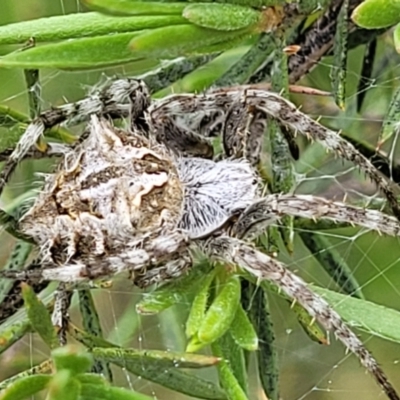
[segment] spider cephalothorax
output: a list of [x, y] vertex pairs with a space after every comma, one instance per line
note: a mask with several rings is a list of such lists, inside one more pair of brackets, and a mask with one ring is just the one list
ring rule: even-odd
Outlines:
[[[90, 117], [90, 124], [80, 143], [70, 148], [60, 148], [61, 161], [56, 172], [47, 178], [42, 192], [31, 209], [17, 222], [3, 212], [0, 216], [14, 225], [14, 229], [38, 245], [39, 255], [37, 266], [26, 271], [3, 271], [1, 276], [16, 279], [57, 281], [77, 284], [84, 280], [109, 277], [128, 270], [136, 284], [144, 286], [178, 277], [193, 264], [193, 250], [200, 249], [212, 259], [240, 267], [259, 279], [272, 281], [288, 296], [301, 304], [320, 324], [334, 333], [374, 376], [391, 400], [400, 399], [373, 357], [335, 311], [303, 281], [278, 261], [255, 248], [251, 240], [284, 215], [307, 218], [322, 218], [354, 224], [394, 236], [400, 236], [400, 225], [397, 217], [308, 195], [274, 194], [263, 197], [255, 164], [259, 158], [261, 134], [268, 118], [273, 118], [285, 127], [317, 140], [338, 156], [353, 162], [372, 178], [386, 197], [396, 215], [400, 215], [396, 197], [391, 188], [367, 159], [336, 133], [325, 128], [297, 110], [291, 103], [274, 93], [252, 88], [219, 90], [203, 95], [177, 95], [151, 103], [145, 86], [141, 82], [129, 79], [113, 82], [102, 91], [72, 106], [67, 105], [40, 116], [31, 124], [1, 173], [0, 190], [20, 159], [25, 157], [45, 129], [70, 117], [80, 120]], [[214, 131], [216, 126], [208, 121], [214, 115], [221, 126], [223, 153], [216, 161], [212, 159], [212, 147], [208, 140], [207, 126]], [[130, 130], [117, 129], [104, 117], [131, 115]]]

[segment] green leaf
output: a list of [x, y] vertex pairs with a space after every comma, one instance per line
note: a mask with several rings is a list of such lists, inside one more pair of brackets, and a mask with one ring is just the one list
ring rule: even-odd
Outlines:
[[366, 0], [357, 7], [354, 10], [351, 17], [354, 22], [361, 27], [368, 29], [375, 29], [389, 27], [400, 22], [400, 0]]
[[326, 345], [330, 343], [327, 337], [326, 331], [322, 329], [304, 308], [300, 304], [296, 303], [291, 306], [292, 310], [296, 315], [298, 321], [309, 338], [317, 343]]
[[27, 332], [32, 331], [31, 324], [25, 317], [24, 319], [15, 322], [11, 324], [3, 324], [0, 328], [0, 354], [1, 354], [25, 335]]
[[201, 283], [201, 289], [196, 295], [192, 303], [191, 309], [188, 317], [186, 323], [186, 337], [190, 338], [196, 334], [204, 318], [206, 310], [208, 303], [210, 286], [215, 277], [215, 269], [207, 277], [205, 281]]
[[260, 286], [247, 280], [242, 280], [242, 303], [255, 329], [259, 342], [259, 351], [257, 351], [258, 375], [263, 389], [269, 400], [277, 400], [280, 398], [279, 391], [279, 372], [278, 361], [275, 338], [275, 333], [269, 306], [268, 297], [266, 291], [261, 290]]
[[[99, 337], [103, 337], [103, 334], [100, 322], [100, 318], [96, 309], [92, 295], [91, 290], [87, 289], [82, 289], [78, 291], [79, 303], [79, 307], [82, 317], [82, 321], [83, 329], [93, 336]], [[107, 363], [95, 361], [95, 362], [92, 368], [92, 372], [95, 372], [107, 378], [108, 381], [112, 381], [112, 373]]]
[[400, 53], [400, 24], [398, 24], [394, 30], [394, 41], [395, 47], [397, 52]]
[[136, 32], [102, 36], [92, 38], [74, 39], [59, 43], [40, 46], [21, 52], [15, 52], [7, 55], [0, 59], [0, 67], [41, 68], [81, 69], [90, 68], [101, 68], [118, 64], [126, 63], [140, 58], [141, 57], [129, 51], [128, 45], [132, 38], [139, 33]]
[[204, 346], [213, 342], [224, 335], [227, 332], [233, 321], [240, 301], [240, 280], [238, 276], [230, 276], [221, 286], [221, 290], [220, 291], [208, 309], [195, 336], [191, 340], [187, 347], [187, 351], [195, 351]]
[[35, 38], [36, 43], [45, 41], [49, 42], [75, 38], [99, 36], [103, 35], [130, 32], [167, 26], [184, 23], [185, 19], [180, 16], [164, 16], [116, 17], [108, 16], [95, 12], [88, 12], [49, 17], [26, 21], [0, 26], [0, 44], [9, 44], [24, 43], [28, 41], [31, 37]]
[[55, 328], [53, 327], [50, 315], [46, 307], [39, 299], [36, 295], [33, 290], [29, 285], [25, 283], [21, 283], [22, 290], [22, 294], [27, 312], [28, 317], [34, 330], [40, 335], [43, 340], [50, 348], [54, 348], [58, 346], [58, 340]]
[[4, 380], [0, 384], [0, 391], [3, 395], [5, 389], [6, 390], [16, 383], [29, 376], [43, 375], [46, 374], [46, 376], [52, 372], [52, 364], [51, 360], [46, 360], [41, 363], [30, 368], [22, 372], [12, 376]]
[[52, 351], [52, 357], [55, 366], [58, 371], [65, 369], [70, 371], [74, 375], [80, 374], [89, 370], [89, 369], [93, 363], [93, 358], [90, 353], [84, 351], [79, 347], [75, 345], [70, 345], [58, 348]]
[[344, 110], [345, 106], [345, 93], [346, 87], [347, 65], [347, 56], [348, 52], [347, 45], [348, 41], [349, 11], [349, 0], [344, 0], [338, 16], [335, 37], [335, 45], [333, 50], [334, 54], [334, 62], [331, 71], [332, 86], [336, 104], [337, 104], [340, 109]]
[[92, 400], [96, 399], [107, 400], [153, 400], [153, 398], [131, 390], [109, 386], [102, 386], [90, 384], [84, 384], [82, 386], [80, 395], [79, 400]]
[[156, 314], [170, 307], [175, 304], [182, 303], [187, 295], [193, 292], [198, 286], [203, 284], [203, 281], [212, 267], [208, 259], [204, 258], [196, 261], [195, 267], [190, 270], [188, 274], [150, 293], [144, 293], [143, 298], [136, 306], [137, 313], [144, 315], [149, 315]]
[[312, 286], [312, 290], [323, 296], [348, 324], [349, 326], [358, 328], [373, 335], [389, 340], [400, 343], [400, 312], [396, 310], [376, 304], [372, 302], [340, 294], [320, 287]]
[[91, 9], [100, 11], [106, 13], [116, 15], [181, 15], [186, 6], [186, 4], [182, 2], [173, 3], [149, 2], [141, 2], [129, 0], [81, 0], [85, 5]]
[[44, 375], [40, 374], [40, 375], [27, 376], [20, 379], [7, 387], [4, 391], [0, 396], [0, 400], [23, 400], [46, 388], [52, 378], [52, 375]]
[[200, 27], [193, 25], [179, 25], [155, 29], [146, 32], [136, 37], [130, 42], [129, 46], [133, 52], [138, 57], [153, 57], [158, 59], [163, 58], [172, 58], [189, 53], [193, 53], [202, 48], [238, 38], [243, 38], [250, 33], [249, 28], [229, 32], [223, 31], [219, 31]]
[[[233, 372], [230, 365], [224, 358], [218, 366], [219, 379], [221, 384], [227, 395], [228, 400], [248, 400], [247, 396], [240, 385]], [[220, 357], [223, 357], [223, 353], [220, 345], [217, 341], [212, 344], [213, 355]]]
[[108, 386], [109, 382], [102, 376], [98, 374], [94, 373], [83, 373], [75, 376], [75, 377], [82, 385], [86, 385], [86, 384], [98, 386], [104, 386], [102, 387]]
[[182, 15], [196, 25], [223, 31], [227, 31], [236, 30], [252, 26], [256, 24], [260, 21], [262, 15], [260, 12], [250, 8], [236, 5], [212, 3], [210, 4], [191, 4], [185, 8]]
[[235, 317], [233, 321], [229, 330], [233, 338], [238, 345], [242, 348], [249, 351], [254, 351], [258, 349], [258, 338], [254, 328], [246, 313], [243, 309], [240, 303], [236, 311]]
[[[187, 373], [176, 368], [169, 368], [166, 373], [165, 363], [143, 358], [133, 361], [129, 361], [116, 358], [112, 363], [140, 377], [181, 393], [197, 398], [209, 400], [225, 400], [227, 396], [213, 383], [196, 376]], [[109, 348], [118, 347], [102, 339], [94, 337], [74, 327], [69, 332], [74, 338], [90, 347], [94, 342], [98, 347]]]
[[71, 371], [67, 370], [63, 370], [56, 373], [53, 377], [51, 381], [48, 386], [48, 392], [46, 400], [78, 400], [81, 387], [81, 385], [79, 381], [73, 378]]
[[202, 368], [212, 366], [219, 362], [218, 358], [203, 355], [186, 353], [179, 353], [167, 351], [149, 350], [126, 349], [112, 348], [93, 348], [91, 351], [94, 357], [103, 361], [112, 362], [123, 360], [130, 362], [139, 362], [143, 360], [159, 364], [160, 366], [178, 368]]
[[155, 363], [148, 360], [138, 360], [134, 362], [129, 362], [125, 360], [115, 360], [113, 363], [142, 378], [161, 385], [181, 393], [197, 398], [209, 400], [225, 400], [226, 396], [214, 383], [175, 368], [165, 369], [165, 364]]
[[227, 362], [235, 378], [239, 384], [241, 388], [244, 393], [248, 394], [249, 378], [247, 371], [247, 367], [246, 362], [247, 361], [245, 355], [243, 348], [239, 347], [235, 340], [233, 338], [230, 331], [228, 332], [219, 339], [218, 338], [217, 344], [221, 351], [222, 356], [223, 354], [222, 362]]

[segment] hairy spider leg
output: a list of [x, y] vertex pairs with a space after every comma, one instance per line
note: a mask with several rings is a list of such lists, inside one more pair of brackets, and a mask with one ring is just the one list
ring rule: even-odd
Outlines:
[[400, 398], [373, 356], [364, 346], [360, 339], [346, 325], [341, 318], [323, 298], [309, 289], [306, 283], [280, 262], [257, 250], [241, 240], [227, 236], [209, 239], [205, 247], [206, 252], [214, 258], [224, 262], [228, 261], [241, 267], [259, 280], [264, 280], [272, 282], [288, 296], [300, 304], [327, 330], [332, 330], [337, 339], [341, 341], [346, 347], [357, 356], [361, 363], [374, 377], [390, 400], [399, 400]]
[[363, 227], [389, 236], [400, 237], [400, 223], [396, 217], [385, 214], [377, 210], [372, 210], [360, 208], [348, 205], [344, 203], [330, 201], [324, 198], [306, 195], [276, 194], [272, 194], [256, 201], [245, 210], [242, 213], [234, 224], [231, 231], [233, 236], [241, 238], [246, 238], [254, 236], [258, 236], [261, 232], [265, 231], [265, 227], [287, 215], [309, 219], [327, 219], [337, 223], [345, 222], [356, 226]]
[[247, 111], [259, 110], [267, 116], [271, 117], [290, 130], [303, 135], [310, 139], [317, 141], [337, 156], [353, 163], [361, 169], [378, 187], [385, 196], [389, 203], [395, 216], [400, 219], [400, 207], [395, 194], [389, 184], [367, 158], [362, 155], [354, 146], [341, 137], [338, 133], [323, 126], [298, 110], [294, 104], [275, 93], [260, 89], [255, 89], [250, 86], [244, 86], [240, 89], [220, 89], [200, 95], [171, 95], [158, 102], [154, 107], [172, 115], [177, 115], [191, 113], [197, 113], [203, 110], [228, 110], [232, 104], [242, 104]]

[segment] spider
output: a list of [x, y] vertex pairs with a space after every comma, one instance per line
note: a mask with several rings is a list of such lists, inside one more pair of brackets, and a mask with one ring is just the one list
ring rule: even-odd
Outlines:
[[[46, 129], [67, 120], [77, 122], [89, 119], [88, 127], [74, 146], [48, 145], [48, 151], [62, 156], [55, 172], [46, 177], [43, 189], [30, 209], [17, 221], [2, 211], [2, 218], [23, 236], [31, 239], [37, 246], [39, 255], [34, 266], [23, 271], [0, 271], [3, 278], [41, 282], [48, 281], [75, 284], [128, 272], [134, 284], [143, 287], [181, 277], [192, 265], [194, 252], [199, 249], [212, 259], [242, 268], [259, 280], [269, 280], [295, 301], [299, 302], [321, 325], [333, 333], [373, 376], [391, 400], [400, 398], [371, 354], [324, 299], [312, 291], [305, 282], [274, 258], [256, 249], [252, 243], [270, 225], [284, 216], [290, 216], [346, 222], [393, 236], [400, 236], [400, 209], [392, 189], [367, 159], [337, 133], [329, 130], [296, 109], [294, 105], [279, 95], [253, 86], [220, 89], [197, 95], [172, 95], [161, 100], [152, 101], [148, 89], [142, 81], [128, 78], [111, 81], [84, 100], [44, 112], [30, 124], [3, 168], [0, 177], [0, 194], [18, 162], [29, 154]], [[260, 156], [262, 135], [268, 118], [272, 118], [288, 129], [318, 141], [339, 157], [352, 161], [374, 181], [388, 200], [395, 216], [309, 195], [279, 194], [263, 195], [261, 181], [255, 166]], [[221, 130], [224, 156], [215, 159], [209, 137]], [[61, 324], [66, 312], [63, 293], [60, 289], [52, 322]], [[109, 119], [129, 116], [129, 129], [116, 128]]]

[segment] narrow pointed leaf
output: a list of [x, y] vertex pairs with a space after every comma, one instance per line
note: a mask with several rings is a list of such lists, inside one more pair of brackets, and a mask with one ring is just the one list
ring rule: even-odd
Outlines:
[[0, 59], [0, 67], [42, 68], [78, 69], [95, 68], [105, 67], [118, 64], [126, 63], [141, 58], [137, 55], [129, 51], [128, 45], [131, 40], [137, 33], [123, 33], [113, 35], [101, 36], [92, 38], [74, 39], [59, 43], [40, 46], [21, 52], [15, 52], [7, 55]]
[[210, 263], [206, 258], [198, 262], [194, 268], [186, 275], [177, 280], [170, 283], [153, 292], [144, 294], [142, 299], [136, 306], [136, 310], [139, 314], [148, 315], [156, 314], [175, 304], [181, 303], [187, 295], [191, 294], [200, 285], [201, 287], [203, 280], [209, 275], [207, 275], [212, 267]]
[[0, 44], [9, 44], [24, 43], [28, 41], [31, 37], [35, 38], [36, 43], [56, 41], [75, 38], [99, 36], [103, 35], [130, 32], [184, 23], [185, 19], [180, 16], [164, 16], [116, 17], [108, 16], [95, 12], [80, 13], [49, 17], [26, 21], [0, 26]]
[[246, 395], [248, 394], [249, 378], [247, 371], [245, 352], [236, 342], [233, 338], [229, 330], [225, 335], [218, 339], [217, 344], [223, 356], [222, 362], [227, 362], [235, 378], [239, 384], [242, 390]]
[[206, 28], [210, 28], [223, 31], [228, 31], [240, 29], [256, 25], [260, 20], [262, 15], [259, 11], [246, 7], [228, 4], [221, 4], [217, 3], [205, 4], [199, 3], [189, 5], [185, 8], [182, 15], [195, 25], [201, 26]]
[[293, 312], [295, 313], [298, 321], [302, 327], [304, 331], [310, 339], [317, 343], [326, 345], [330, 343], [327, 337], [326, 331], [322, 329], [303, 307], [297, 303], [294, 303], [291, 307]]
[[[228, 361], [222, 360], [218, 367], [219, 378], [221, 385], [225, 391], [229, 400], [249, 400], [246, 394], [243, 390], [235, 376], [230, 365]], [[223, 353], [220, 345], [217, 341], [212, 344], [212, 350], [214, 355], [219, 357], [223, 357]]]
[[109, 386], [105, 387], [91, 384], [84, 384], [82, 386], [80, 395], [79, 400], [91, 400], [95, 399], [108, 400], [153, 400], [154, 398], [145, 395], [131, 390]]
[[126, 349], [110, 348], [93, 348], [91, 351], [95, 358], [108, 362], [122, 361], [133, 362], [147, 361], [161, 366], [175, 368], [202, 368], [215, 365], [219, 362], [219, 358], [204, 355], [185, 353], [179, 353], [167, 351], [149, 350]]
[[257, 352], [258, 370], [259, 379], [264, 390], [269, 399], [276, 400], [280, 399], [279, 392], [279, 370], [275, 339], [275, 333], [270, 310], [267, 293], [254, 283], [244, 280], [242, 282], [242, 300], [243, 308], [247, 311], [255, 329], [259, 340], [259, 351]]
[[20, 339], [28, 332], [32, 331], [31, 324], [29, 320], [25, 318], [20, 321], [17, 321], [11, 324], [3, 324], [0, 328], [0, 354], [1, 354]]
[[112, 363], [138, 376], [176, 391], [197, 398], [209, 400], [225, 400], [226, 398], [225, 394], [212, 382], [203, 379], [197, 376], [187, 373], [176, 368], [170, 368], [166, 369], [164, 365], [155, 364], [155, 363], [144, 360], [139, 360], [135, 362], [129, 362], [122, 360], [116, 360]]
[[348, 16], [349, 0], [344, 0], [338, 16], [335, 36], [334, 57], [333, 67], [331, 70], [332, 85], [335, 101], [339, 108], [343, 110], [345, 107], [345, 93], [346, 85], [347, 63], [347, 56], [348, 30], [349, 20]]
[[382, 306], [372, 302], [337, 293], [330, 290], [315, 286], [312, 286], [312, 289], [324, 297], [331, 305], [351, 327], [358, 328], [366, 332], [385, 339], [400, 343], [400, 312], [394, 309]]
[[232, 276], [221, 285], [221, 289], [220, 291], [208, 309], [200, 326], [196, 336], [199, 342], [205, 345], [213, 342], [226, 333], [235, 317], [236, 312], [240, 301], [240, 280], [238, 276]]
[[235, 317], [232, 323], [229, 331], [236, 343], [242, 348], [249, 351], [254, 351], [258, 349], [258, 338], [254, 328], [246, 313], [243, 309], [239, 303], [236, 313]]
[[209, 29], [187, 24], [189, 25], [179, 25], [155, 29], [142, 34], [136, 37], [130, 42], [129, 46], [132, 51], [137, 57], [172, 58], [189, 53], [194, 53], [196, 50], [237, 38], [243, 38], [250, 33], [249, 28], [228, 32]]
[[[83, 327], [89, 334], [99, 337], [103, 337], [103, 335], [99, 316], [95, 306], [93, 298], [90, 290], [86, 289], [82, 289], [78, 291], [79, 301], [79, 306], [82, 317], [82, 321]], [[92, 372], [95, 372], [106, 377], [108, 381], [112, 381], [112, 373], [108, 364], [103, 362], [98, 362], [96, 361], [92, 368]]]
[[181, 2], [173, 3], [149, 2], [147, 1], [141, 2], [129, 0], [83, 0], [82, 2], [91, 9], [114, 15], [181, 15], [186, 5], [185, 3]]
[[42, 338], [45, 343], [51, 348], [58, 347], [58, 340], [57, 336], [56, 331], [52, 324], [51, 319], [49, 312], [46, 307], [38, 298], [31, 287], [25, 283], [21, 283], [22, 290], [22, 294], [27, 312], [28, 317], [31, 323], [32, 327]]
[[368, 29], [375, 29], [388, 27], [396, 24], [400, 22], [400, 0], [366, 0], [356, 7], [351, 16], [352, 20], [359, 26]]
[[52, 375], [32, 375], [20, 379], [7, 387], [4, 391], [0, 396], [0, 400], [23, 400], [37, 393], [46, 388], [52, 378]]
[[208, 275], [205, 281], [201, 284], [201, 288], [195, 297], [192, 303], [191, 309], [186, 323], [186, 337], [190, 338], [196, 334], [204, 318], [207, 306], [209, 295], [210, 286], [215, 276], [215, 270]]
[[[284, 133], [285, 127], [272, 120], [267, 125], [267, 133], [270, 141], [271, 151], [270, 161], [273, 166], [272, 171], [272, 175], [271, 190], [275, 193], [287, 193], [291, 192], [296, 183], [296, 179], [294, 171], [294, 167], [289, 144]], [[271, 35], [275, 48], [271, 73], [271, 87], [273, 91], [281, 92], [284, 97], [288, 97], [289, 90], [288, 57], [284, 49], [286, 46], [286, 39], [281, 35]], [[289, 253], [293, 253], [293, 245], [294, 229], [293, 231], [294, 218], [290, 216], [285, 216], [280, 220], [280, 225], [279, 233]], [[269, 240], [274, 247], [277, 243], [277, 235], [269, 234]], [[269, 232], [275, 230], [274, 226], [270, 228]]]
[[365, 97], [372, 82], [372, 75], [375, 58], [376, 54], [377, 46], [377, 39], [375, 38], [366, 44], [364, 52], [362, 68], [360, 74], [360, 78], [359, 83], [357, 89], [357, 112], [361, 111], [364, 101]]
[[96, 386], [100, 386], [105, 387], [109, 385], [109, 382], [102, 376], [98, 374], [94, 373], [83, 373], [75, 376], [76, 379], [83, 385], [87, 384]]
[[27, 377], [50, 373], [52, 369], [52, 364], [51, 360], [46, 360], [40, 364], [13, 376], [4, 380], [0, 384], [0, 392], [10, 387], [15, 383], [16, 383]]
[[[213, 383], [175, 368], [165, 368], [165, 364], [152, 361], [142, 358], [136, 361], [116, 360], [112, 363], [138, 376], [176, 391], [194, 397], [207, 400], [225, 400], [227, 396]], [[76, 339], [90, 347], [93, 342], [99, 347], [108, 348], [118, 347], [102, 339], [91, 336], [75, 327], [68, 332]]]

